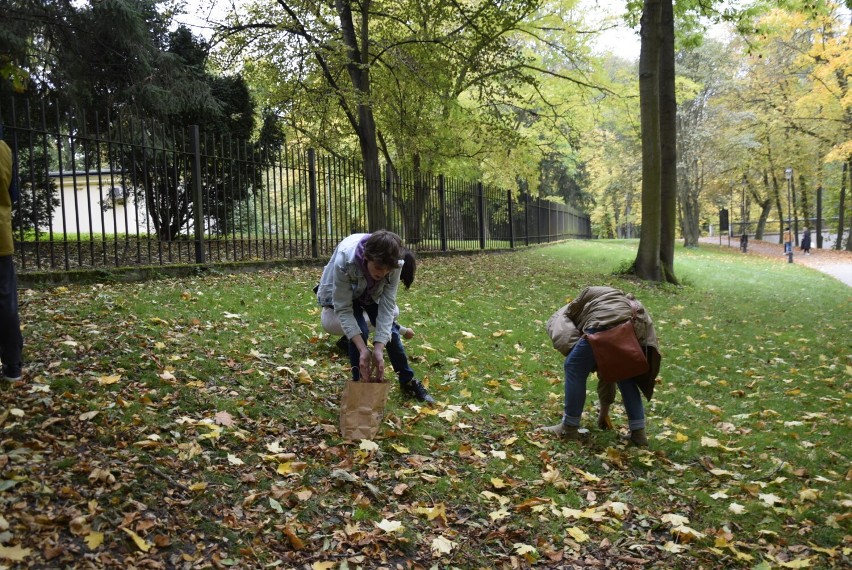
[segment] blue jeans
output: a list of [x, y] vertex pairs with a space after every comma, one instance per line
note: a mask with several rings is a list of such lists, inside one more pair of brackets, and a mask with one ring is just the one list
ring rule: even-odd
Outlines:
[[[565, 385], [565, 403], [563, 419], [563, 424], [571, 426], [579, 426], [586, 399], [586, 384], [589, 374], [595, 367], [594, 355], [590, 345], [586, 339], [582, 338], [573, 348], [564, 361]], [[639, 387], [634, 379], [628, 379], [618, 383], [628, 418], [628, 426], [630, 430], [645, 429], [645, 419], [644, 408]]]
[[[394, 320], [391, 330], [391, 338], [385, 346], [392, 368], [397, 374], [401, 385], [410, 382], [414, 377], [414, 373], [409, 365], [407, 357], [399, 332], [399, 324]], [[378, 304], [362, 305], [356, 301], [353, 305], [353, 312], [360, 329], [362, 337], [366, 343], [369, 336], [368, 324], [362, 315], [366, 312], [372, 324], [375, 325], [378, 311]], [[358, 381], [360, 377], [359, 363], [360, 359], [360, 354], [354, 343], [349, 342], [349, 356], [352, 369], [353, 380]]]

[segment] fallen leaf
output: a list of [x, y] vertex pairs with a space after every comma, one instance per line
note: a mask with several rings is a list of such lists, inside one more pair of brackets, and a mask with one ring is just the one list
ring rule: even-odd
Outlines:
[[230, 427], [234, 425], [234, 420], [230, 413], [226, 411], [220, 411], [215, 414], [214, 419], [216, 424], [225, 426]]
[[589, 535], [581, 529], [577, 527], [569, 527], [567, 530], [573, 539], [580, 543], [585, 542], [589, 540]]
[[94, 550], [98, 548], [103, 542], [104, 538], [104, 533], [96, 531], [92, 531], [86, 536], [85, 541], [87, 545], [90, 550]]
[[144, 552], [148, 552], [152, 545], [145, 540], [133, 531], [125, 527], [121, 527], [121, 530], [128, 534], [132, 539], [136, 545], [140, 550]]
[[104, 376], [98, 377], [98, 383], [101, 385], [109, 385], [117, 383], [120, 381], [121, 377], [120, 375], [112, 375], [108, 376]]
[[18, 546], [14, 546], [8, 547], [4, 546], [0, 546], [0, 558], [18, 562], [22, 562], [31, 553], [31, 549]]
[[405, 529], [400, 521], [390, 521], [384, 518], [381, 522], [375, 523], [377, 527], [386, 532], [387, 533], [400, 532]]
[[228, 461], [230, 464], [239, 466], [244, 465], [244, 462], [234, 454], [228, 454], [227, 457]]
[[444, 554], [449, 554], [458, 544], [442, 536], [440, 536], [432, 540], [431, 549], [434, 555], [440, 556]]

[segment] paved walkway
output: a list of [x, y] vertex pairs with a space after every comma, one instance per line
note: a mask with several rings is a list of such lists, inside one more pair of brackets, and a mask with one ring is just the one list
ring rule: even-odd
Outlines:
[[[798, 263], [820, 271], [839, 280], [852, 288], [852, 252], [823, 249], [811, 249], [811, 255], [806, 255], [797, 248], [794, 252], [794, 263]], [[780, 263], [788, 263], [787, 258], [783, 253], [783, 248], [781, 244], [750, 239], [747, 255], [755, 255], [775, 259]], [[700, 237], [700, 242], [719, 246], [719, 237]], [[731, 247], [739, 249], [739, 237], [732, 237], [730, 241]], [[723, 247], [727, 247], [729, 241], [725, 235], [720, 242]]]

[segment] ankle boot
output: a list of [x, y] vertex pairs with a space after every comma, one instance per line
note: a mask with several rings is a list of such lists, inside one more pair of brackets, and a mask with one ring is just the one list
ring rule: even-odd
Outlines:
[[548, 432], [564, 439], [581, 441], [587, 439], [588, 435], [587, 432], [581, 432], [579, 426], [571, 426], [560, 423], [555, 425], [543, 427], [542, 431]]
[[643, 427], [642, 429], [632, 430], [629, 438], [629, 442], [638, 447], [648, 447], [648, 441], [645, 430]]

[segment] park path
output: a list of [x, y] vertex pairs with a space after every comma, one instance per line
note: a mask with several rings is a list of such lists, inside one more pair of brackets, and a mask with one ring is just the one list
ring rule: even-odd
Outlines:
[[[797, 247], [794, 251], [794, 262], [818, 270], [839, 280], [852, 288], [852, 252], [829, 249], [812, 249], [810, 255], [806, 255]], [[781, 263], [788, 263], [787, 256], [783, 254], [783, 245], [760, 240], [749, 239], [747, 255], [754, 255], [774, 259]], [[699, 242], [720, 246], [719, 236], [715, 237], [701, 237]], [[739, 238], [731, 237], [730, 246], [739, 249]], [[728, 240], [726, 236], [721, 239], [721, 247], [728, 247]]]

